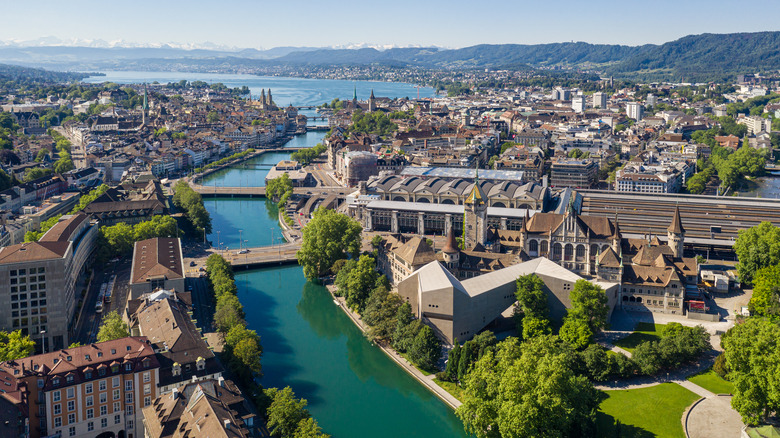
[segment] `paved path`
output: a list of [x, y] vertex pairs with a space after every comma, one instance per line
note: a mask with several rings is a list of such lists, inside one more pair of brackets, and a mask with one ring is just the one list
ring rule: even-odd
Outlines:
[[704, 398], [690, 409], [683, 421], [686, 435], [691, 438], [732, 437], [739, 437], [743, 426], [740, 415], [731, 407], [731, 397], [717, 395], [706, 389], [687, 380], [679, 380], [674, 382]]

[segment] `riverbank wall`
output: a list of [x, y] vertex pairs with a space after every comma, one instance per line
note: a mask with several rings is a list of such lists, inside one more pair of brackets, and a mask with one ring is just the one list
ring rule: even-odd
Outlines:
[[[433, 376], [430, 377], [426, 376], [391, 347], [381, 344], [373, 343], [400, 367], [414, 378], [434, 395], [455, 411], [462, 403], [443, 388], [433, 381]], [[344, 298], [335, 296], [336, 285], [326, 285], [327, 289], [337, 304], [360, 330], [365, 335], [368, 327], [362, 321], [360, 315], [353, 311], [347, 306]]]

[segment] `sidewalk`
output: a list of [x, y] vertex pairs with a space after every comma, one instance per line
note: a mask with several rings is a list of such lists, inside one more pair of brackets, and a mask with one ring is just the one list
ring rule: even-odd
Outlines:
[[[462, 403], [434, 382], [435, 375], [425, 375], [410, 363], [391, 347], [375, 343], [375, 345], [413, 377], [421, 383], [430, 391], [453, 409], [458, 408]], [[335, 300], [337, 300], [340, 308], [344, 311], [361, 331], [365, 333], [367, 328], [360, 318], [360, 316], [347, 307], [344, 297], [336, 297], [333, 293], [335, 289], [335, 285], [328, 285], [327, 288]]]

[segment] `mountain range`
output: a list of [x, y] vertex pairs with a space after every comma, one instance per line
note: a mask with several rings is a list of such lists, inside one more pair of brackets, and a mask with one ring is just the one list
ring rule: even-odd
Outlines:
[[91, 47], [82, 46], [48, 45], [46, 39], [39, 41], [40, 45], [0, 44], [0, 62], [53, 69], [78, 70], [161, 68], [229, 70], [276, 67], [383, 65], [437, 69], [460, 69], [477, 68], [504, 69], [560, 67], [586, 69], [617, 77], [656, 80], [684, 80], [693, 81], [722, 80], [740, 73], [780, 70], [780, 32], [747, 33], [691, 35], [659, 45], [626, 46], [577, 42], [527, 45], [518, 44], [480, 45], [456, 49], [444, 49], [436, 47], [388, 48], [383, 50], [359, 45], [353, 48], [278, 47], [271, 49], [214, 49], [204, 48], [186, 49], [169, 45], [154, 47], [127, 47], [93, 42]]

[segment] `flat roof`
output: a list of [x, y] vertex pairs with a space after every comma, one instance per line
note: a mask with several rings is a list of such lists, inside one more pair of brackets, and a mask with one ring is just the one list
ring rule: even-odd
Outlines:
[[[400, 175], [405, 176], [416, 176], [430, 178], [436, 177], [443, 178], [455, 178], [474, 179], [476, 176], [476, 170], [471, 168], [424, 167], [408, 166], [401, 171]], [[506, 180], [510, 181], [517, 180], [522, 180], [525, 173], [524, 171], [501, 170], [485, 169], [479, 169], [479, 178], [486, 180]]]

